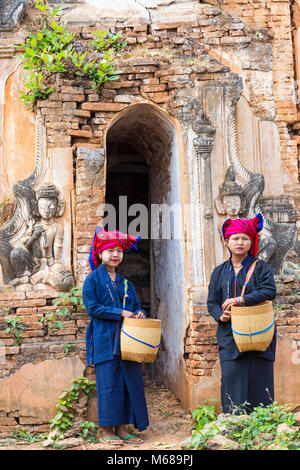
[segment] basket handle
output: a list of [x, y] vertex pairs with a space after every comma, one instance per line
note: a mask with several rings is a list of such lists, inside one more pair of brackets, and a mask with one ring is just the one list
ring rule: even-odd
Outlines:
[[159, 343], [159, 344], [155, 346], [148, 343], [142, 341], [130, 335], [125, 331], [122, 329], [121, 328], [121, 332], [125, 334], [127, 336], [136, 341], [146, 345], [155, 349], [159, 347], [160, 347], [161, 343]]
[[241, 296], [244, 297], [245, 291], [251, 277], [254, 271], [256, 265], [259, 260], [256, 260], [251, 266], [248, 271], [246, 277], [246, 279], [242, 289]]

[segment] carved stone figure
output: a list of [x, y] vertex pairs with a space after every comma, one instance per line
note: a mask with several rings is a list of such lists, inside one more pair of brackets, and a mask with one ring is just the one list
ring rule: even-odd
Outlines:
[[242, 186], [236, 182], [234, 171], [232, 165], [227, 170], [224, 182], [219, 189], [219, 195], [215, 202], [218, 213], [222, 215], [226, 215], [231, 218], [234, 218], [238, 216], [241, 210], [242, 206], [242, 201], [241, 197], [242, 193]]
[[261, 197], [259, 200], [259, 207], [266, 221], [265, 233], [269, 232], [275, 246], [273, 253], [267, 258], [268, 253], [270, 250], [270, 240], [268, 248], [264, 248], [265, 242], [264, 233], [260, 239], [258, 254], [258, 258], [268, 261], [274, 274], [281, 274], [284, 261], [289, 250], [291, 250], [295, 244], [297, 239], [297, 211], [294, 205], [292, 197], [281, 195], [276, 197]]
[[24, 283], [38, 284], [39, 283], [48, 284], [57, 289], [63, 291], [69, 290], [74, 285], [74, 281], [72, 273], [64, 268], [60, 261], [63, 242], [63, 226], [55, 219], [63, 214], [64, 206], [64, 202], [59, 199], [58, 191], [54, 185], [50, 184], [44, 184], [36, 192], [30, 188], [26, 188], [25, 194], [23, 185], [15, 185], [14, 190], [19, 196], [22, 191], [27, 197], [27, 206], [30, 208], [26, 225], [26, 229], [23, 235], [15, 241], [13, 246], [11, 241], [1, 239], [1, 231], [0, 234], [0, 259], [4, 282], [14, 286]]
[[224, 242], [222, 231], [222, 226], [225, 220], [229, 218], [234, 219], [239, 218], [242, 207], [242, 186], [236, 182], [234, 170], [231, 165], [227, 170], [224, 182], [219, 189], [219, 195], [215, 202], [216, 208], [218, 213], [222, 216], [218, 224], [218, 229], [220, 237], [223, 247], [223, 255], [224, 259], [228, 258], [229, 253], [227, 248]]
[[0, 0], [0, 31], [12, 30], [17, 26], [24, 11], [26, 6], [26, 0]]
[[291, 198], [283, 203], [284, 196], [278, 196], [273, 198], [266, 204], [262, 195], [264, 188], [264, 175], [253, 173], [243, 166], [239, 158], [236, 131], [236, 103], [240, 96], [242, 89], [242, 80], [239, 76], [235, 83], [228, 85], [224, 88], [225, 92], [225, 118], [228, 130], [228, 149], [227, 158], [228, 166], [232, 166], [235, 174], [245, 185], [241, 193], [241, 197], [242, 207], [240, 211], [239, 217], [246, 218], [253, 218], [258, 211], [264, 216], [264, 227], [260, 235], [260, 240], [258, 250], [258, 257], [267, 261], [270, 265], [274, 274], [281, 274], [283, 267], [283, 263], [288, 251], [292, 249], [295, 244], [297, 239], [296, 214], [295, 207]]
[[249, 182], [243, 187], [235, 181], [235, 174], [233, 166], [230, 166], [227, 171], [224, 183], [220, 186], [219, 195], [215, 202], [218, 213], [222, 216], [218, 226], [220, 237], [222, 241], [224, 258], [228, 258], [228, 251], [223, 242], [222, 229], [223, 222], [228, 218], [250, 218], [254, 217], [256, 213], [261, 212], [264, 218], [264, 227], [260, 234], [258, 252], [258, 258], [263, 260], [269, 263], [274, 274], [280, 274], [286, 254], [293, 246], [297, 238], [297, 229], [296, 225], [297, 217], [297, 213], [290, 197], [284, 196], [269, 198], [262, 197], [262, 193], [264, 189], [264, 177], [260, 174], [249, 173]]
[[[218, 225], [219, 232], [223, 247], [224, 258], [228, 258], [228, 250], [224, 243], [222, 232], [222, 226], [224, 221], [228, 218], [250, 218], [254, 217], [256, 213], [260, 211], [257, 206], [258, 199], [264, 189], [264, 178], [262, 174], [249, 173], [249, 182], [243, 187], [236, 182], [236, 178], [233, 165], [227, 169], [225, 180], [220, 188], [219, 195], [215, 203], [218, 213], [223, 216]], [[277, 243], [272, 234], [266, 216], [262, 211], [264, 218], [264, 226], [260, 235], [260, 239], [258, 253], [258, 257], [268, 263], [276, 252]]]

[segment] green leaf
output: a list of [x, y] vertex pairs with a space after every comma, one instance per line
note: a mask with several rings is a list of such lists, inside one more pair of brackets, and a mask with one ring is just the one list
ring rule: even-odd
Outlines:
[[35, 51], [29, 47], [27, 47], [25, 53], [26, 55], [31, 57], [35, 56]]
[[57, 15], [57, 13], [63, 8], [60, 6], [55, 7], [52, 11], [51, 16], [52, 17], [53, 17]]

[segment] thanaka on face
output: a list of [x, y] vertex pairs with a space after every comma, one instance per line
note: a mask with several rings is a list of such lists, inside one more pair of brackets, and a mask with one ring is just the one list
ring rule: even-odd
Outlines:
[[248, 253], [251, 247], [252, 241], [250, 237], [244, 233], [238, 233], [230, 236], [229, 239], [225, 240], [226, 245], [232, 254], [233, 255], [239, 257], [245, 257]]
[[120, 247], [115, 247], [102, 251], [99, 256], [101, 261], [101, 262], [105, 264], [107, 268], [113, 271], [114, 271], [116, 267], [120, 264], [123, 258], [123, 251]]

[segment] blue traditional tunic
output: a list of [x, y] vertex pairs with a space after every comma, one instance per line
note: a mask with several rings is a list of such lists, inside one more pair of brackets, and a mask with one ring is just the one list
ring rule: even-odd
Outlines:
[[117, 271], [115, 286], [107, 271], [105, 264], [102, 264], [99, 268], [88, 275], [83, 286], [83, 301], [89, 316], [91, 319], [87, 329], [86, 339], [87, 353], [87, 364], [90, 365], [113, 359], [115, 355], [120, 356], [120, 332], [122, 321], [122, 310], [125, 309], [136, 314], [140, 311], [145, 312], [141, 309], [141, 305], [136, 295], [135, 289], [132, 283], [128, 281], [128, 296], [126, 300], [125, 308], [123, 308], [124, 288], [124, 284], [125, 278]]
[[113, 426], [131, 423], [141, 431], [148, 426], [148, 417], [143, 384], [141, 364], [135, 362], [122, 360], [120, 350], [120, 331], [123, 319], [121, 315], [123, 308], [136, 314], [140, 311], [144, 312], [138, 299], [133, 284], [128, 281], [128, 288], [125, 308], [123, 306], [125, 279], [121, 274], [117, 272], [115, 284], [113, 283], [104, 263], [99, 268], [87, 276], [83, 286], [83, 301], [91, 321], [87, 328], [86, 341], [87, 365], [95, 364], [98, 406], [99, 426]]
[[[266, 404], [273, 400], [274, 391], [273, 376], [273, 364], [275, 360], [276, 338], [276, 329], [271, 343], [266, 351], [255, 351], [239, 352], [233, 337], [230, 321], [224, 322], [219, 320], [223, 313], [222, 305], [226, 299], [240, 296], [245, 280], [247, 272], [256, 258], [248, 254], [242, 262], [242, 267], [236, 276], [230, 257], [230, 259], [215, 268], [211, 276], [207, 304], [208, 310], [218, 324], [217, 333], [217, 339], [222, 372], [221, 394], [223, 411], [228, 412], [232, 411], [232, 405], [241, 406], [246, 400], [250, 405], [249, 410], [260, 404]], [[244, 296], [245, 306], [250, 306], [268, 300], [273, 300], [276, 295], [276, 286], [270, 266], [260, 259], [248, 284]]]

